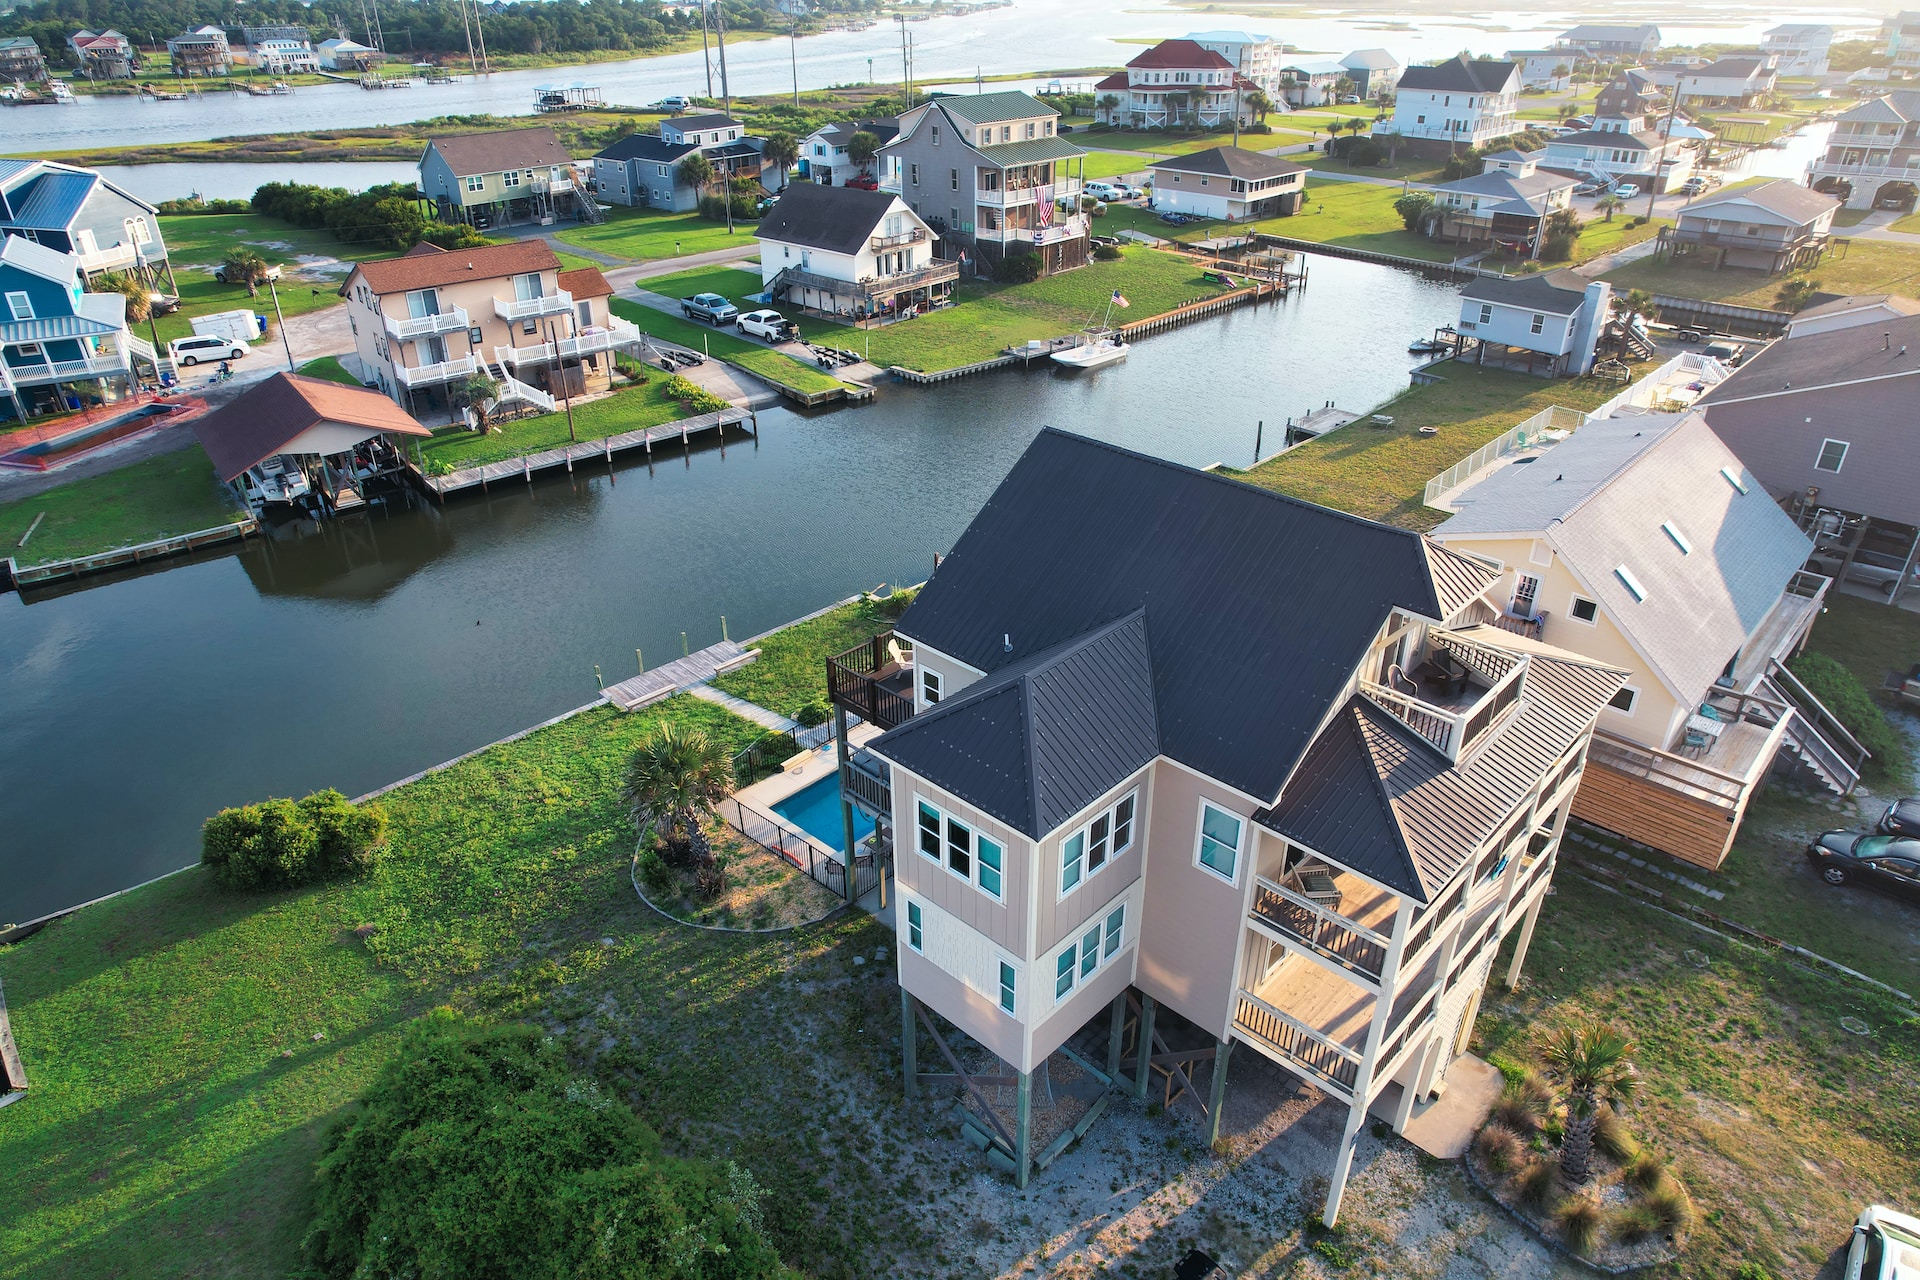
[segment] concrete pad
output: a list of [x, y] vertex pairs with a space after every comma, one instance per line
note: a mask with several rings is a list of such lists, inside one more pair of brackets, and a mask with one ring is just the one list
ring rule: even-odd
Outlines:
[[[1503, 1090], [1504, 1079], [1497, 1068], [1470, 1054], [1456, 1059], [1446, 1073], [1444, 1091], [1437, 1101], [1416, 1106], [1402, 1136], [1426, 1153], [1442, 1159], [1455, 1159], [1465, 1154], [1474, 1136]], [[1402, 1091], [1397, 1083], [1384, 1090], [1369, 1114], [1391, 1122]]]

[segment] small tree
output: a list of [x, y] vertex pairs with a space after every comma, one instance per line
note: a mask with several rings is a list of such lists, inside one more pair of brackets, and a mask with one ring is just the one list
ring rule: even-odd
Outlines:
[[1821, 282], [1816, 279], [1802, 277], [1786, 281], [1776, 293], [1776, 304], [1780, 309], [1792, 312], [1798, 312], [1808, 305], [1813, 295], [1818, 292]]
[[1401, 217], [1406, 230], [1418, 233], [1435, 207], [1435, 199], [1429, 192], [1421, 190], [1411, 190], [1394, 200], [1395, 211]]
[[473, 412], [476, 430], [483, 435], [495, 429], [490, 417], [491, 409], [497, 401], [499, 392], [498, 385], [489, 374], [477, 372], [454, 390], [454, 399]]
[[694, 151], [679, 161], [676, 167], [676, 174], [680, 182], [695, 188], [697, 194], [704, 194], [715, 178], [715, 170], [710, 160], [701, 151]]
[[101, 293], [112, 292], [122, 295], [126, 301], [126, 317], [129, 323], [138, 324], [146, 321], [151, 314], [152, 302], [152, 292], [146, 282], [129, 273], [107, 273], [98, 278], [92, 286], [92, 291]]
[[244, 283], [250, 297], [257, 296], [259, 283], [267, 277], [268, 266], [264, 259], [253, 249], [242, 246], [227, 251], [222, 263], [227, 283]]
[[850, 162], [859, 167], [863, 173], [870, 173], [871, 167], [882, 144], [877, 135], [865, 130], [859, 130], [849, 138], [847, 150]]
[[1164, 100], [1168, 113], [1168, 126], [1180, 123], [1189, 105], [1191, 99], [1189, 94], [1183, 91], [1176, 91], [1165, 95]]
[[1387, 153], [1387, 162], [1390, 167], [1397, 163], [1397, 151], [1404, 139], [1398, 129], [1391, 129], [1381, 136], [1386, 145]]
[[1267, 117], [1275, 108], [1275, 104], [1269, 95], [1263, 90], [1255, 89], [1247, 94], [1245, 101], [1247, 106], [1256, 116], [1260, 123], [1264, 123]]
[[1644, 289], [1635, 288], [1614, 297], [1614, 307], [1629, 316], [1639, 316], [1651, 319], [1656, 314], [1657, 308], [1651, 293]]
[[1100, 97], [1096, 104], [1109, 123], [1113, 123], [1113, 114], [1120, 104], [1120, 100], [1116, 94], [1108, 93]]
[[799, 143], [791, 133], [775, 130], [765, 135], [762, 151], [763, 165], [775, 167], [783, 177], [797, 161], [799, 153]]
[[1595, 209], [1604, 213], [1604, 221], [1610, 223], [1613, 219], [1615, 211], [1624, 206], [1625, 202], [1616, 194], [1609, 192], [1595, 201]]
[[1582, 1027], [1563, 1027], [1552, 1036], [1543, 1052], [1550, 1076], [1565, 1092], [1565, 1127], [1560, 1156], [1562, 1175], [1569, 1185], [1578, 1186], [1588, 1181], [1595, 1125], [1602, 1110], [1618, 1110], [1634, 1095], [1638, 1079], [1632, 1056], [1638, 1048], [1622, 1031], [1610, 1026], [1595, 1024]]
[[658, 833], [667, 863], [704, 871], [712, 866], [712, 854], [701, 826], [734, 786], [732, 764], [724, 746], [699, 729], [682, 729], [669, 722], [643, 742], [630, 757], [621, 793], [643, 837], [650, 830]]

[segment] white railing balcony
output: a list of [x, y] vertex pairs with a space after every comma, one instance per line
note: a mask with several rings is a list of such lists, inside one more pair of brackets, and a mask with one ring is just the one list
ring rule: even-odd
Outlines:
[[479, 369], [478, 362], [470, 355], [455, 359], [417, 366], [395, 365], [395, 376], [404, 386], [413, 387], [442, 384], [460, 378], [473, 376]]
[[494, 309], [500, 318], [510, 321], [517, 321], [562, 313], [571, 310], [573, 305], [572, 294], [562, 290], [551, 294], [529, 299], [506, 299], [494, 297]]
[[445, 312], [425, 316], [400, 318], [383, 316], [385, 330], [394, 340], [407, 341], [446, 333], [466, 331], [470, 326], [469, 316], [464, 308], [456, 306]]
[[899, 234], [887, 236], [874, 236], [870, 238], [870, 248], [878, 252], [922, 242], [926, 239], [926, 231], [920, 227]]
[[496, 348], [496, 357], [504, 363], [514, 365], [550, 363], [556, 359], [572, 359], [635, 347], [642, 341], [642, 333], [635, 324], [613, 317], [608, 328], [597, 327], [548, 343]]
[[131, 356], [138, 356], [157, 368], [159, 357], [154, 345], [146, 339], [128, 331], [122, 333], [117, 340], [122, 350]]
[[123, 243], [78, 253], [83, 270], [88, 272], [101, 271], [115, 271], [134, 264], [140, 260], [141, 255], [134, 245]]
[[8, 361], [8, 371], [14, 384], [22, 386], [42, 385], [86, 378], [121, 375], [128, 372], [128, 360], [122, 352], [110, 351], [89, 353], [78, 359], [54, 360], [36, 358], [21, 362]]
[[576, 188], [576, 182], [570, 177], [554, 178], [555, 179], [537, 178], [532, 180], [532, 188], [537, 193], [564, 193], [572, 191]]

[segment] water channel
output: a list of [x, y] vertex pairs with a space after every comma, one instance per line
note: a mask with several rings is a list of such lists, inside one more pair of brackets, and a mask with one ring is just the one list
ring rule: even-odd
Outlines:
[[1406, 341], [1456, 317], [1458, 281], [1316, 255], [1309, 285], [1289, 299], [1229, 313], [1137, 343], [1128, 362], [1091, 375], [1000, 372], [923, 389], [887, 385], [872, 406], [811, 415], [763, 410], [759, 438], [660, 459], [496, 488], [490, 497], [341, 520], [214, 558], [32, 600], [0, 595], [0, 892], [0, 921], [26, 919], [168, 871], [197, 858], [197, 826], [220, 806], [332, 786], [354, 795], [593, 699], [595, 663], [611, 681], [633, 673], [637, 646], [652, 666], [721, 637], [721, 614], [739, 639], [871, 585], [923, 578], [1035, 433], [1048, 423], [1189, 464], [1249, 464], [1262, 418], [1267, 454], [1277, 449], [1283, 423], [1331, 400], [1360, 411], [1406, 386]]

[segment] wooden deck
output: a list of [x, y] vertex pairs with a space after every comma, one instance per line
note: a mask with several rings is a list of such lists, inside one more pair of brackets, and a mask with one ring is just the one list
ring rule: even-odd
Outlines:
[[572, 472], [575, 462], [603, 461], [610, 464], [615, 454], [643, 448], [650, 457], [656, 444], [676, 442], [690, 446], [692, 436], [712, 431], [724, 438], [725, 428], [751, 422], [757, 435], [757, 420], [751, 410], [731, 408], [592, 441], [582, 442], [498, 462], [460, 469], [438, 477], [416, 472], [419, 482], [443, 500], [449, 494], [477, 486], [484, 488], [495, 482], [522, 480], [530, 483], [535, 473], [561, 466]]
[[711, 680], [719, 672], [744, 665], [758, 656], [758, 650], [744, 650], [735, 642], [726, 640], [615, 684], [606, 686], [602, 693], [604, 700], [624, 711], [635, 711], [671, 696], [685, 688]]
[[1572, 806], [1576, 817], [1709, 870], [1717, 868], [1726, 857], [1749, 799], [1762, 783], [1787, 726], [1785, 719], [1774, 729], [1746, 722], [1730, 724], [1703, 758], [1693, 759], [1654, 749], [1597, 730], [1594, 735], [1587, 766]]
[[1362, 1052], [1376, 1001], [1374, 996], [1359, 985], [1334, 975], [1322, 966], [1303, 957], [1290, 954], [1250, 989], [1255, 996], [1322, 1036], [1355, 1052]]

